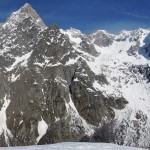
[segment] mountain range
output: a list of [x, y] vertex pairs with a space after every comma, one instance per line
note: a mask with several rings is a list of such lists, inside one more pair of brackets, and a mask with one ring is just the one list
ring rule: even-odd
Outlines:
[[72, 28], [65, 30], [61, 29], [54, 23], [48, 28], [30, 4], [26, 4], [10, 16], [5, 23], [0, 23], [0, 119], [0, 146], [20, 146], [38, 144], [46, 144], [62, 142], [100, 142], [117, 143], [115, 144], [146, 148], [150, 148], [150, 29], [139, 29], [131, 31], [123, 31], [118, 35], [111, 34], [103, 30], [98, 30], [94, 33], [87, 35], [76, 29]]

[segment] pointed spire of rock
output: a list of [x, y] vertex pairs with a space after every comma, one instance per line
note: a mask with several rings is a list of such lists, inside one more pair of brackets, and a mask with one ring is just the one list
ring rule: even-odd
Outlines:
[[16, 12], [20, 13], [31, 16], [32, 17], [37, 20], [38, 19], [40, 18], [36, 11], [34, 10], [30, 4], [27, 3]]
[[32, 7], [29, 3], [25, 3], [23, 7], [30, 8], [28, 7]]
[[51, 30], [55, 30], [59, 29], [58, 25], [56, 24], [50, 24], [52, 25], [48, 28]]
[[8, 19], [8, 21], [15, 22], [20, 22], [25, 19], [25, 18], [30, 17], [33, 19], [36, 24], [42, 28], [46, 28], [46, 26], [38, 14], [32, 7], [30, 4], [27, 3], [17, 11], [13, 13], [12, 14]]
[[34, 11], [31, 5], [27, 3], [22, 7], [19, 9], [22, 11], [28, 12], [29, 9], [32, 9]]

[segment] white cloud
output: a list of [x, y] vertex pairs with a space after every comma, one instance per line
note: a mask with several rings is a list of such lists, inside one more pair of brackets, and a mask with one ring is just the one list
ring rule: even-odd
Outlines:
[[150, 16], [141, 15], [133, 13], [127, 12], [122, 12], [122, 14], [127, 14], [125, 15], [131, 16], [137, 18], [143, 19], [150, 20]]

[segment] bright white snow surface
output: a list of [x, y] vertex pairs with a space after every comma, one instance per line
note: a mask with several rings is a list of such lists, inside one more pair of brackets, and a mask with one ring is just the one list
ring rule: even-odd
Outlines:
[[43, 119], [43, 118], [40, 119], [42, 120], [38, 122], [38, 131], [39, 137], [37, 138], [37, 142], [39, 142], [39, 140], [44, 136], [42, 135], [46, 134], [48, 127], [48, 126], [44, 120]]
[[8, 128], [7, 129], [6, 121], [7, 119], [6, 114], [6, 110], [9, 105], [10, 101], [8, 97], [7, 96], [6, 94], [4, 98], [4, 102], [3, 106], [0, 111], [0, 136], [3, 132], [4, 134], [4, 135], [6, 143], [8, 143], [9, 146], [8, 140], [8, 136], [7, 135], [11, 136], [11, 134]]
[[65, 142], [63, 143], [54, 144], [48, 145], [42, 145], [34, 146], [18, 147], [12, 147], [4, 148], [0, 148], [0, 150], [143, 150], [145, 149], [137, 148], [130, 147], [115, 145], [116, 144], [100, 143], [79, 143], [73, 142], [75, 143], [71, 142]]

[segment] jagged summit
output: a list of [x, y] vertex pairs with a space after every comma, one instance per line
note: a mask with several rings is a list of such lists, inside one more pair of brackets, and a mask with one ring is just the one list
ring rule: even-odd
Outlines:
[[92, 43], [93, 43], [101, 47], [102, 46], [106, 47], [107, 46], [111, 45], [115, 36], [116, 35], [113, 35], [104, 30], [97, 30], [97, 31], [93, 33], [90, 35], [89, 36], [90, 39]]
[[99, 29], [93, 33], [92, 32], [93, 36], [95, 34], [99, 34], [99, 33], [107, 35], [113, 37], [116, 35], [114, 34], [112, 34], [105, 30], [101, 30]]
[[72, 33], [73, 32], [77, 34], [81, 34], [83, 33], [79, 30], [72, 27], [69, 29]]
[[20, 11], [28, 13], [30, 10], [34, 11], [34, 10], [30, 4], [29, 3], [25, 3], [27, 4], [23, 4], [25, 5], [21, 7], [20, 10]]
[[123, 30], [117, 35], [115, 37], [116, 40], [123, 41], [128, 40], [137, 42], [137, 41], [141, 43], [142, 44], [141, 47], [143, 45], [142, 42], [143, 44], [142, 40], [145, 39], [146, 35], [147, 37], [150, 32], [150, 30], [148, 29], [138, 28], [140, 29], [128, 30]]
[[38, 14], [32, 7], [30, 4], [27, 3], [23, 6], [17, 11], [11, 14], [6, 23], [9, 22], [7, 23], [11, 23], [16, 24], [20, 22], [26, 18], [31, 18], [33, 21], [34, 22], [40, 27], [44, 29], [45, 27], [46, 29], [46, 26]]
[[49, 29], [51, 30], [55, 30], [59, 29], [58, 25], [54, 23], [50, 25]]
[[23, 8], [32, 8], [32, 7], [29, 3], [25, 3], [22, 7]]

